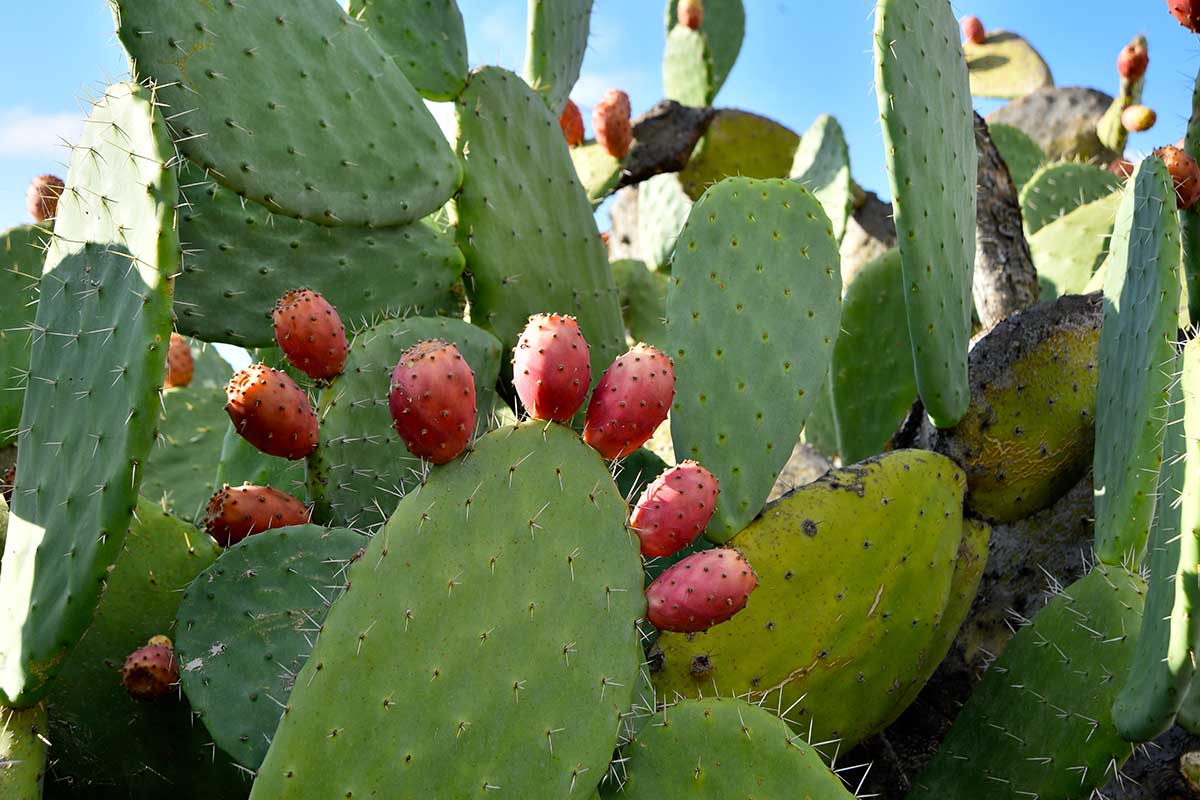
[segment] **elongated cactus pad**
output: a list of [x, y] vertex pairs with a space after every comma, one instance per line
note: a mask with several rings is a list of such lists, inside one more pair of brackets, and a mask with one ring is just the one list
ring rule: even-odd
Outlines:
[[[1180, 212], [1183, 259], [1183, 268], [1187, 284], [1189, 312], [1190, 319], [1200, 323], [1200, 203]], [[1198, 74], [1193, 90], [1192, 101], [1192, 110], [1185, 137], [1185, 151], [1194, 158], [1200, 157], [1200, 74]]]
[[403, 71], [416, 90], [430, 100], [452, 100], [465, 85], [468, 70], [467, 43], [463, 18], [455, 0], [350, 0], [348, 10], [380, 44], [383, 49]]
[[0, 795], [9, 800], [41, 800], [46, 772], [48, 733], [46, 706], [43, 702], [25, 710], [0, 708]]
[[1027, 235], [1032, 235], [1042, 228], [1080, 207], [1109, 196], [1123, 185], [1123, 181], [1116, 175], [1103, 168], [1084, 162], [1059, 162], [1044, 166], [1030, 178], [1021, 191], [1020, 198], [1024, 226]]
[[1114, 192], [1106, 197], [1079, 207], [1041, 228], [1028, 239], [1031, 255], [1037, 268], [1041, 298], [1045, 302], [1069, 294], [1079, 294], [1088, 291], [1096, 274], [1109, 251], [1110, 238], [1123, 193]]
[[827, 372], [840, 320], [841, 281], [838, 250], [828, 219], [814, 196], [794, 181], [730, 178], [710, 189], [693, 208], [676, 248], [667, 300], [667, 353], [674, 361], [677, 384], [670, 422], [676, 460], [694, 459], [716, 474], [722, 494], [705, 535], [722, 543], [758, 514], [797, 440]]
[[177, 271], [179, 246], [173, 227], [177, 189], [173, 173], [164, 166], [174, 154], [170, 138], [150, 92], [130, 84], [116, 84], [95, 105], [81, 141], [75, 146], [42, 278], [28, 382], [18, 441], [20, 452], [12, 516], [0, 584], [0, 680], [0, 701], [21, 706], [37, 701], [90, 620], [108, 567], [116, 559], [134, 507], [142, 467], [153, 442], [171, 324], [169, 277]]
[[693, 30], [678, 24], [667, 35], [663, 61], [663, 79], [664, 95], [667, 99], [674, 100], [684, 105], [701, 107], [711, 105], [716, 93], [713, 77], [714, 69], [706, 37], [702, 32]]
[[918, 387], [927, 412], [937, 427], [953, 426], [965, 413], [969, 400], [967, 381], [967, 353], [971, 330], [972, 275], [975, 252], [975, 204], [977, 160], [971, 102], [957, 24], [949, 0], [880, 0], [876, 13], [875, 43], [877, 96], [882, 119], [902, 268], [907, 289], [905, 293]]
[[711, 186], [728, 177], [781, 178], [788, 176], [801, 138], [788, 128], [768, 118], [736, 109], [722, 109], [716, 113], [704, 137], [697, 146], [691, 159], [678, 176], [686, 194], [695, 201]]
[[45, 255], [45, 246], [52, 236], [49, 227], [26, 225], [10, 229], [0, 235], [0, 289], [6, 299], [4, 330], [0, 331], [0, 445], [14, 440], [20, 419], [24, 393], [20, 389], [25, 386], [33, 330], [25, 328], [35, 320], [37, 291]]
[[849, 151], [842, 128], [834, 117], [822, 114], [801, 137], [801, 142], [796, 152], [791, 170], [790, 177], [805, 186], [821, 203], [832, 224], [835, 240], [841, 242], [852, 207], [853, 197], [853, 182], [851, 178]]
[[497, 786], [517, 797], [587, 797], [609, 764], [620, 715], [629, 708], [640, 659], [635, 622], [645, 611], [637, 543], [624, 527], [626, 509], [602, 459], [564, 426], [535, 421], [486, 434], [469, 457], [436, 469], [421, 490], [406, 497], [346, 576], [353, 587], [332, 608], [310, 657], [297, 677], [290, 702], [256, 781], [252, 797], [280, 800], [337, 796], [470, 797]]
[[528, 0], [528, 37], [524, 75], [527, 82], [544, 100], [555, 118], [559, 115], [579, 76], [588, 41], [592, 0]]
[[1014, 185], [1020, 190], [1046, 161], [1046, 157], [1036, 142], [1021, 130], [1013, 126], [997, 122], [989, 124], [988, 129], [993, 142], [1008, 167]]
[[[707, 43], [710, 54], [712, 77], [712, 97], [718, 93], [736, 63], [744, 39], [746, 17], [743, 0], [704, 0], [704, 18], [700, 31]], [[665, 14], [668, 42], [678, 24], [677, 8], [679, 0], [667, 0]]]
[[977, 97], [1008, 99], [1020, 98], [1036, 90], [1055, 86], [1051, 71], [1041, 56], [1030, 43], [1015, 33], [1002, 30], [988, 32], [986, 40], [982, 45], [964, 41], [962, 47], [969, 71], [971, 94]]

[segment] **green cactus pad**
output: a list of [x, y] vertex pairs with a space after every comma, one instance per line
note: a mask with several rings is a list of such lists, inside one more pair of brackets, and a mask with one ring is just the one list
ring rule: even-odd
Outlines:
[[1105, 316], [1101, 334], [1094, 465], [1097, 558], [1106, 563], [1120, 563], [1122, 558], [1140, 553], [1153, 518], [1170, 383], [1173, 379], [1180, 286], [1180, 240], [1174, 188], [1164, 163], [1151, 156], [1137, 166], [1118, 212], [1104, 280]]
[[22, 707], [38, 700], [89, 623], [107, 569], [118, 554], [133, 511], [144, 462], [153, 443], [171, 325], [171, 277], [177, 271], [179, 246], [173, 225], [177, 195], [174, 174], [164, 166], [173, 156], [173, 145], [150, 92], [130, 84], [116, 84], [97, 103], [72, 157], [41, 281], [29, 375], [18, 441], [20, 452], [11, 524], [0, 581], [0, 618], [11, 622], [0, 627], [0, 702]]
[[519, 798], [588, 797], [609, 764], [620, 716], [629, 708], [640, 662], [635, 621], [645, 613], [638, 545], [625, 528], [626, 508], [601, 458], [566, 427], [534, 421], [493, 431], [480, 439], [469, 457], [435, 469], [420, 491], [407, 496], [346, 576], [353, 588], [332, 607], [310, 657], [297, 677], [288, 707], [255, 783], [253, 798], [382, 797], [485, 797], [487, 785]]
[[853, 196], [853, 182], [851, 177], [849, 151], [842, 128], [834, 117], [822, 114], [802, 136], [789, 176], [803, 185], [813, 193], [821, 203], [833, 226], [835, 239], [840, 243], [845, 232], [846, 224], [852, 210]]
[[110, 0], [120, 37], [137, 77], [153, 79], [160, 88], [159, 99], [171, 116], [181, 151], [198, 164], [211, 169], [222, 183], [275, 211], [329, 225], [395, 225], [413, 222], [437, 210], [460, 185], [460, 169], [434, 119], [401, 70], [361, 25], [328, 0], [258, 0], [252, 3], [191, 1], [162, 3], [152, 0]]
[[676, 460], [696, 459], [720, 480], [721, 495], [705, 535], [717, 542], [728, 540], [757, 515], [792, 451], [827, 372], [840, 322], [841, 283], [838, 248], [828, 219], [814, 195], [793, 181], [730, 178], [713, 187], [695, 204], [678, 241], [667, 299], [667, 354], [675, 361], [676, 389], [670, 422]]
[[526, 80], [536, 93], [542, 96], [555, 118], [560, 114], [579, 76], [588, 40], [592, 0], [528, 0], [528, 38], [524, 74]]
[[[707, 41], [711, 61], [713, 98], [718, 93], [735, 64], [742, 45], [745, 31], [745, 11], [742, 0], [704, 0], [704, 20], [700, 30]], [[667, 0], [665, 17], [668, 39], [678, 25], [677, 10], [678, 0]], [[780, 177], [774, 175], [762, 177]]]
[[655, 176], [639, 185], [638, 190], [637, 240], [642, 257], [651, 269], [658, 270], [667, 266], [674, 250], [675, 242], [689, 214], [693, 202], [683, 189], [677, 174], [667, 173]]
[[0, 795], [9, 800], [41, 800], [46, 770], [48, 732], [46, 708], [42, 702], [26, 710], [20, 710], [0, 707]]
[[613, 275], [620, 295], [622, 310], [631, 339], [635, 342], [643, 342], [661, 350], [667, 348], [665, 323], [666, 315], [666, 298], [668, 290], [669, 278], [665, 273], [651, 272], [642, 262], [635, 260], [620, 260], [612, 263]]
[[217, 351], [215, 347], [210, 344], [196, 340], [189, 340], [189, 347], [193, 357], [194, 370], [192, 380], [188, 387], [197, 388], [224, 388], [232, 376], [233, 371], [231, 366]]
[[489, 67], [474, 71], [456, 106], [459, 128], [458, 152], [465, 162], [464, 188], [457, 200], [458, 238], [470, 274], [466, 280], [473, 323], [496, 335], [507, 349], [514, 346], [530, 315], [550, 311], [576, 316], [591, 350], [593, 379], [597, 381], [605, 369], [625, 348], [619, 302], [591, 208], [572, 167], [558, 122], [520, 78], [499, 68]]
[[428, 99], [445, 101], [453, 100], [465, 85], [468, 71], [467, 42], [462, 14], [454, 0], [349, 0], [348, 13], [357, 18], [405, 74], [415, 89]]
[[306, 525], [269, 530], [248, 537], [224, 552], [219, 559], [196, 578], [184, 594], [177, 615], [176, 649], [184, 693], [219, 747], [249, 769], [259, 768], [287, 702], [295, 677], [306, 659], [329, 607], [345, 591], [345, 574], [352, 557], [369, 540], [353, 531]]
[[1007, 166], [1014, 184], [1019, 191], [1046, 161], [1046, 156], [1036, 142], [1022, 131], [1014, 126], [1001, 123], [991, 123], [988, 127], [992, 140]]
[[54, 758], [52, 781], [73, 784], [78, 797], [155, 799], [167, 794], [188, 800], [217, 797], [232, 800], [246, 796], [251, 782], [219, 751], [215, 751], [209, 733], [193, 719], [192, 711], [177, 691], [155, 702], [133, 701], [122, 684], [120, 670], [127, 656], [156, 635], [174, 636], [176, 610], [189, 583], [215, 560], [220, 549], [208, 535], [165, 513], [154, 503], [142, 500], [86, 636], [69, 657], [50, 696], [51, 736]]
[[622, 172], [621, 162], [610, 155], [604, 147], [593, 142], [570, 148], [570, 156], [579, 181], [584, 188], [590, 203], [595, 207], [617, 188]]
[[1060, 162], [1045, 165], [1032, 176], [1021, 191], [1020, 200], [1026, 236], [1032, 235], [1042, 228], [1082, 206], [1108, 197], [1123, 186], [1123, 180], [1107, 170], [1089, 163], [1077, 162]]
[[927, 800], [968, 797], [978, 800], [1017, 800], [1021, 798], [1086, 798], [1133, 752], [1114, 727], [1108, 710], [1124, 676], [1132, 662], [1141, 623], [1144, 584], [1140, 577], [1121, 568], [1098, 565], [1088, 575], [1065, 589], [1016, 634], [973, 692], [929, 767], [919, 777], [907, 800]]
[[322, 390], [318, 407], [321, 428], [319, 448], [309, 459], [309, 491], [316, 505], [316, 518], [357, 529], [372, 529], [386, 521], [402, 496], [420, 484], [427, 466], [418, 458], [410, 454], [394, 428], [387, 403], [392, 373], [403, 351], [420, 340], [437, 338], [455, 344], [475, 374], [477, 401], [477, 433], [487, 429], [488, 414], [495, 401], [495, 386], [501, 363], [501, 344], [490, 334], [455, 318], [413, 318], [386, 321], [357, 333], [351, 345], [344, 373]]
[[158, 439], [145, 465], [141, 493], [147, 499], [158, 502], [181, 518], [191, 521], [199, 519], [209, 498], [215, 490], [214, 481], [216, 466], [219, 462], [226, 430], [231, 426], [225, 410], [226, 396], [224, 389], [190, 386], [165, 390], [162, 395]]
[[663, 84], [665, 97], [687, 106], [702, 107], [711, 105], [716, 93], [713, 78], [713, 66], [705, 34], [677, 24], [667, 35], [663, 61]]
[[346, 326], [360, 325], [382, 314], [449, 312], [458, 302], [451, 291], [465, 263], [451, 233], [442, 233], [426, 219], [406, 226], [375, 229], [324, 226], [271, 213], [269, 209], [204, 178], [202, 170], [186, 166], [180, 170], [186, 204], [180, 210], [180, 237], [185, 249], [181, 275], [176, 279], [175, 304], [179, 331], [209, 341], [229, 342], [248, 347], [275, 344], [271, 313], [275, 300], [301, 285], [322, 293], [337, 309]]
[[[1180, 212], [1183, 256], [1183, 267], [1187, 284], [1189, 311], [1189, 318], [1200, 324], [1200, 204]], [[1200, 157], [1200, 74], [1198, 74], [1193, 90], [1192, 101], [1192, 111], [1185, 137], [1185, 151], [1194, 158]]]
[[1160, 499], [1147, 548], [1150, 572], [1141, 631], [1133, 662], [1111, 711], [1115, 726], [1125, 739], [1132, 742], [1150, 741], [1171, 726], [1195, 672], [1196, 648], [1200, 640], [1200, 617], [1195, 613], [1200, 602], [1200, 539], [1200, 418], [1200, 343], [1194, 340], [1187, 344], [1181, 357], [1183, 375], [1173, 385], [1159, 486]]
[[879, 0], [875, 27], [876, 89], [883, 128], [904, 279], [908, 288], [905, 293], [918, 387], [927, 412], [937, 427], [953, 426], [962, 416], [968, 406], [967, 353], [971, 331], [973, 266], [975, 251], [975, 205], [977, 158], [971, 101], [957, 23], [948, 0]]
[[962, 48], [969, 72], [971, 94], [977, 97], [1008, 99], [1021, 98], [1036, 90], [1055, 86], [1051, 71], [1039, 53], [1024, 39], [1016, 34], [1002, 30], [989, 32], [983, 45], [963, 41]]
[[[654, 681], [660, 697], [734, 694], [787, 710], [792, 727], [818, 741], [840, 739], [843, 751], [894, 720], [940, 662], [949, 644], [946, 629], [957, 630], [966, 610], [959, 595], [972, 581], [956, 577], [964, 533], [962, 507], [964, 474], [946, 457], [921, 451], [899, 450], [829, 474], [773, 503], [729, 544], [744, 553], [760, 580], [746, 608], [729, 621], [697, 634], [660, 633]], [[978, 572], [978, 558], [970, 556], [961, 569]], [[804, 624], [794, 624], [797, 609], [802, 609]]]
[[657, 713], [623, 749], [627, 776], [622, 795], [633, 800], [661, 800], [665, 798], [699, 798], [707, 800], [801, 797], [823, 800], [853, 800], [853, 796], [830, 770], [815, 749], [801, 736], [792, 732], [784, 721], [765, 709], [736, 698], [684, 700]]
[[621, 494], [631, 506], [635, 503], [646, 486], [668, 469], [667, 464], [658, 456], [648, 449], [640, 448], [622, 459], [614, 477]]
[[301, 461], [293, 461], [264, 454], [244, 439], [230, 423], [225, 428], [213, 487], [219, 487], [225, 484], [236, 486], [246, 483], [268, 486], [304, 498], [306, 479], [305, 463]]
[[1117, 213], [1122, 201], [1122, 192], [1114, 192], [1108, 196], [1082, 206], [1045, 226], [1028, 238], [1028, 245], [1037, 270], [1042, 301], [1047, 301], [1066, 295], [1083, 293], [1090, 290], [1093, 278], [1109, 250], [1109, 240]]
[[711, 186], [728, 177], [781, 178], [789, 175], [801, 138], [788, 128], [770, 119], [748, 112], [732, 109], [723, 109], [716, 113], [704, 137], [697, 146], [690, 160], [678, 176], [686, 194], [693, 200], [697, 200]]
[[20, 420], [26, 375], [28, 370], [32, 332], [28, 327], [34, 320], [38, 295], [37, 291], [45, 255], [44, 248], [52, 234], [48, 228], [25, 224], [0, 234], [0, 289], [6, 299], [3, 330], [0, 330], [0, 446], [11, 443]]

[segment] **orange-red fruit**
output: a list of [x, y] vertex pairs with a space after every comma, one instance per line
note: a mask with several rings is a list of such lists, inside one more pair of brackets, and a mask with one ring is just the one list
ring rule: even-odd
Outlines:
[[601, 100], [593, 108], [593, 128], [597, 142], [614, 158], [623, 159], [628, 153], [632, 144], [631, 106], [628, 95], [622, 90], [609, 90]]
[[288, 374], [261, 364], [254, 364], [236, 373], [226, 386], [227, 402], [225, 409], [239, 434], [258, 449], [267, 454], [294, 460], [306, 457], [315, 450], [318, 440], [318, 421], [306, 394]]
[[568, 99], [559, 120], [564, 137], [569, 147], [576, 147], [583, 143], [584, 137], [584, 126], [581, 113], [577, 105]]
[[274, 329], [277, 343], [291, 364], [315, 380], [326, 380], [343, 372], [349, 349], [344, 326], [335, 308], [322, 295], [307, 288], [301, 288], [286, 293], [276, 304], [273, 311]]
[[1147, 49], [1138, 42], [1131, 42], [1122, 49], [1118, 56], [1117, 67], [1120, 77], [1127, 81], [1133, 82], [1139, 79], [1145, 74], [1149, 61]]
[[757, 577], [749, 564], [738, 550], [727, 548], [716, 548], [695, 553], [673, 565], [652, 582], [645, 592], [648, 604], [647, 619], [660, 630], [688, 633], [702, 631], [729, 619], [744, 608], [757, 585]]
[[1177, 204], [1180, 209], [1190, 208], [1200, 200], [1200, 167], [1194, 159], [1183, 150], [1177, 147], [1169, 145], [1155, 150], [1153, 154], [1164, 162], [1170, 174], [1176, 190]]
[[699, 30], [703, 24], [704, 16], [704, 12], [702, 0], [679, 0], [677, 7], [677, 16], [679, 24], [693, 30]]
[[56, 216], [58, 202], [64, 187], [64, 181], [56, 175], [46, 174], [37, 177], [33, 180], [27, 190], [26, 198], [27, 210], [37, 222], [43, 222]]
[[1200, 0], [1168, 0], [1169, 10], [1183, 26], [1194, 32], [1200, 32]]
[[1156, 112], [1143, 104], [1126, 107], [1122, 113], [1122, 125], [1128, 132], [1143, 132], [1153, 127], [1157, 120]]
[[458, 456], [469, 443], [475, 425], [476, 411], [476, 394], [473, 372], [454, 344], [436, 340], [425, 340], [413, 345], [402, 354], [393, 372], [389, 397], [389, 408], [397, 431], [410, 452], [435, 464], [444, 464]]
[[178, 665], [171, 640], [164, 636], [156, 636], [151, 638], [147, 644], [137, 649], [127, 657], [122, 668], [122, 681], [128, 693], [133, 699], [141, 701], [153, 701], [167, 695], [179, 680]]
[[273, 528], [305, 524], [310, 521], [310, 511], [303, 503], [290, 495], [270, 487], [247, 484], [237, 487], [232, 487], [226, 484], [211, 497], [206, 508], [204, 523], [207, 531], [222, 547], [228, 547], [251, 535]]
[[964, 39], [969, 42], [974, 44], [981, 45], [986, 42], [986, 33], [983, 24], [979, 18], [975, 16], [966, 16], [961, 23], [961, 28]]
[[632, 453], [648, 440], [667, 416], [674, 396], [675, 381], [672, 362], [663, 352], [640, 342], [614, 361], [604, 373], [592, 395], [585, 417], [584, 440], [606, 459], [615, 459]]
[[530, 417], [567, 423], [583, 403], [590, 386], [590, 349], [580, 330], [576, 318], [555, 314], [539, 314], [530, 317], [513, 353], [514, 387]]
[[716, 477], [693, 460], [686, 460], [664, 472], [644, 490], [631, 515], [630, 526], [639, 538], [642, 556], [651, 557], [668, 556], [691, 544], [705, 529], [715, 510], [719, 494], [719, 483]]
[[186, 339], [178, 333], [172, 332], [170, 336], [167, 359], [167, 370], [164, 384], [165, 388], [187, 387], [191, 382], [194, 372], [194, 362], [190, 347]]

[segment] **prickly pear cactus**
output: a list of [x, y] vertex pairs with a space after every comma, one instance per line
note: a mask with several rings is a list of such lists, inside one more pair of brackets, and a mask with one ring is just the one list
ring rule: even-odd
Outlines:
[[1077, 208], [1041, 228], [1028, 239], [1030, 252], [1038, 271], [1039, 286], [1042, 300], [1046, 301], [1066, 295], [1084, 293], [1090, 288], [1101, 264], [1109, 252], [1109, 240], [1123, 196], [1121, 192], [1113, 192], [1107, 196]]
[[[1189, 318], [1200, 322], [1200, 207], [1193, 206], [1180, 212], [1183, 259], [1183, 270], [1185, 275], [1188, 295]], [[1184, 143], [1186, 152], [1194, 158], [1200, 157], [1200, 73], [1193, 88], [1192, 103], [1192, 110], [1187, 129]]]
[[1030, 178], [1021, 191], [1020, 198], [1023, 222], [1027, 236], [1031, 235], [1080, 207], [1109, 196], [1123, 185], [1123, 181], [1111, 172], [1091, 164], [1079, 162], [1060, 162], [1046, 165]]
[[41, 800], [46, 772], [48, 733], [46, 708], [43, 702], [24, 710], [0, 708], [0, 795], [9, 800]]
[[668, 34], [665, 47], [663, 63], [663, 84], [665, 97], [688, 106], [710, 106], [717, 92], [713, 77], [714, 67], [705, 34], [677, 24]]
[[415, 89], [428, 99], [445, 101], [453, 100], [465, 85], [468, 70], [467, 43], [463, 18], [455, 0], [424, 2], [420, 0], [349, 0], [348, 13], [357, 18], [404, 72]]
[[[704, 0], [704, 18], [700, 30], [708, 49], [711, 63], [711, 97], [716, 96], [734, 66], [742, 46], [745, 30], [746, 18], [743, 0]], [[678, 0], [667, 0], [665, 18], [669, 42], [679, 26], [677, 12]]]
[[226, 396], [223, 389], [199, 386], [167, 389], [162, 394], [162, 407], [157, 441], [147, 461], [141, 490], [143, 496], [153, 501], [160, 501], [182, 519], [195, 521], [199, 518], [209, 497], [220, 484], [215, 485], [215, 465], [219, 462], [226, 430], [231, 426], [224, 410]]
[[1045, 163], [1046, 157], [1036, 142], [1021, 130], [1011, 125], [996, 122], [988, 124], [988, 129], [991, 139], [1004, 160], [1014, 184], [1019, 191], [1027, 184], [1030, 179]]
[[728, 177], [769, 178], [788, 177], [801, 139], [797, 134], [779, 123], [759, 115], [734, 109], [722, 109], [716, 113], [704, 137], [697, 146], [690, 160], [678, 176], [686, 194], [693, 200], [698, 200], [709, 187]]
[[851, 178], [849, 151], [841, 125], [831, 115], [821, 115], [803, 135], [793, 161], [790, 177], [805, 186], [820, 202], [832, 224], [834, 238], [841, 243], [853, 204], [853, 182]]
[[661, 272], [653, 272], [642, 262], [634, 260], [613, 261], [611, 266], [621, 301], [622, 310], [630, 338], [636, 342], [643, 342], [661, 350], [666, 349], [666, 300], [669, 284], [669, 276]]
[[660, 270], [667, 266], [674, 250], [676, 240], [686, 221], [693, 202], [684, 191], [678, 176], [674, 174], [662, 174], [654, 177], [642, 183], [638, 189], [638, 199], [637, 240], [639, 244], [641, 257], [651, 269]]
[[21, 415], [25, 384], [33, 332], [28, 326], [34, 321], [39, 281], [45, 256], [45, 246], [53, 234], [48, 228], [25, 224], [0, 234], [0, 291], [6, 299], [4, 330], [0, 331], [0, 445], [10, 443], [15, 437]]
[[528, 16], [528, 37], [524, 76], [530, 87], [544, 99], [548, 108], [557, 119], [579, 76], [588, 40], [592, 0], [530, 0]]
[[969, 70], [971, 94], [977, 97], [985, 97], [1007, 99], [1019, 98], [1039, 89], [1055, 86], [1050, 69], [1040, 55], [1029, 42], [1011, 31], [996, 30], [988, 33], [984, 43], [963, 42], [962, 48]]

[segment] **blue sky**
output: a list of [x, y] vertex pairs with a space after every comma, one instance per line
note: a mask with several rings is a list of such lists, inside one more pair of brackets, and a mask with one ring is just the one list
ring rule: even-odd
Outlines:
[[[747, 0], [747, 36], [740, 59], [717, 102], [766, 114], [802, 132], [819, 113], [832, 113], [841, 121], [850, 142], [854, 176], [863, 186], [886, 194], [887, 183], [872, 84], [871, 32], [873, 3], [868, 0]], [[86, 98], [125, 73], [125, 60], [112, 34], [112, 24], [106, 0], [57, 0], [41, 3], [6, 2], [3, 14], [6, 47], [0, 49], [0, 188], [0, 228], [25, 221], [24, 190], [31, 177], [45, 171], [65, 173], [66, 150], [60, 144], [77, 136], [86, 112]], [[1139, 31], [1150, 39], [1151, 62], [1145, 101], [1160, 113], [1157, 128], [1133, 138], [1130, 151], [1139, 153], [1179, 139], [1186, 125], [1193, 79], [1200, 64], [1200, 42], [1171, 18], [1162, 0], [1049, 3], [1044, 0], [976, 0], [956, 3], [956, 12], [980, 15], [988, 28], [1007, 28], [1026, 36], [1047, 58], [1059, 86], [1082, 85], [1116, 91], [1115, 55]], [[622, 87], [630, 93], [636, 115], [660, 98], [663, 4], [660, 0], [595, 0], [591, 38], [582, 78], [573, 95], [589, 118], [589, 106], [609, 87]], [[523, 62], [526, 0], [458, 0], [467, 22], [471, 61], [520, 68]], [[981, 101], [981, 111], [996, 107]]]

